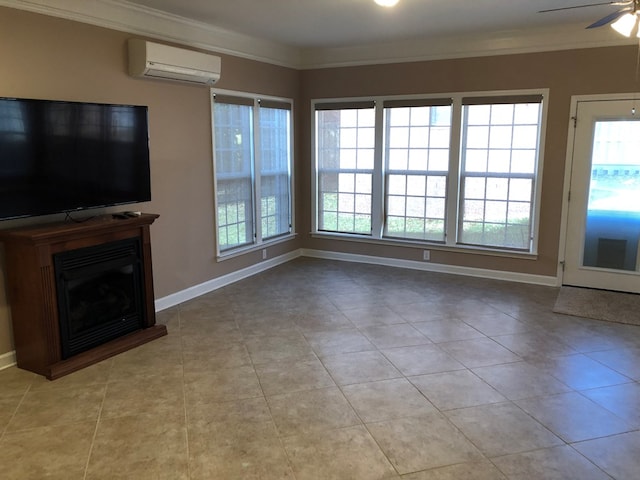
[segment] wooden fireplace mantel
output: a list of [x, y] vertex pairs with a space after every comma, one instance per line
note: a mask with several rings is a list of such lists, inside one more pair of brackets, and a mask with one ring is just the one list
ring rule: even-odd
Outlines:
[[[107, 214], [79, 223], [66, 222], [24, 227], [0, 231], [0, 242], [4, 242], [7, 282], [15, 345], [16, 357], [18, 367], [43, 375], [52, 380], [60, 377], [167, 334], [166, 326], [156, 325], [154, 300], [150, 235], [150, 225], [160, 216], [153, 214], [143, 214], [137, 217], [122, 219]], [[146, 313], [142, 328], [66, 359], [62, 358], [54, 266], [54, 254], [131, 238], [141, 239], [144, 300]]]

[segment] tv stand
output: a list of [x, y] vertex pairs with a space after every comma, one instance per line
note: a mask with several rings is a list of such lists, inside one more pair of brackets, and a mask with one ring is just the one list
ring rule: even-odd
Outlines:
[[[167, 334], [165, 325], [156, 325], [153, 285], [150, 237], [150, 226], [158, 216], [154, 214], [143, 214], [125, 219], [115, 219], [110, 215], [99, 216], [81, 223], [66, 222], [12, 229], [0, 231], [0, 240], [5, 245], [5, 259], [9, 300], [11, 308], [17, 365], [21, 368], [43, 375], [53, 380]], [[116, 243], [128, 239], [136, 239], [140, 245], [140, 275], [136, 276], [142, 304], [139, 328], [64, 359], [62, 352], [59, 297], [56, 274], [55, 259], [57, 254]]]

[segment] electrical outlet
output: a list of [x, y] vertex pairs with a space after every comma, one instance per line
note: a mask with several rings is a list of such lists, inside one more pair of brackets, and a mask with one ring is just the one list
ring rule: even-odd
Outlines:
[[430, 251], [428, 250], [423, 250], [423, 260], [426, 261], [430, 261]]
[[263, 260], [267, 259], [267, 249], [263, 249], [262, 252], [262, 258]]

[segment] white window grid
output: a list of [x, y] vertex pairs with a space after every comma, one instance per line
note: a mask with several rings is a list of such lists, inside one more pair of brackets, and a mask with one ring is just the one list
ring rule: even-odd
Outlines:
[[[312, 208], [314, 212], [312, 232], [321, 236], [334, 235], [347, 239], [388, 243], [435, 247], [439, 244], [444, 248], [485, 251], [524, 253], [533, 254], [537, 252], [537, 225], [539, 218], [541, 186], [543, 147], [546, 122], [546, 108], [540, 99], [548, 99], [548, 90], [534, 90], [458, 93], [434, 96], [406, 96], [327, 99], [312, 101], [312, 131], [317, 134], [318, 113], [326, 109], [328, 104], [334, 105], [369, 102], [375, 102], [375, 169], [366, 172], [372, 177], [371, 207], [372, 228], [369, 234], [354, 235], [350, 232], [332, 231], [321, 228], [323, 211], [323, 176], [333, 172], [321, 166], [319, 148], [323, 143], [315, 134], [312, 140], [314, 156]], [[478, 175], [474, 172], [464, 173], [462, 157], [463, 143], [463, 107], [469, 95], [479, 98], [496, 98], [498, 103], [511, 97], [536, 97], [540, 106], [537, 126], [537, 141], [533, 158], [533, 173], [512, 172], [508, 175], [501, 173], [490, 178], [508, 177], [510, 192], [507, 198], [507, 211], [510, 216], [503, 222], [514, 229], [522, 227], [516, 222], [511, 222], [511, 218], [524, 208], [528, 211], [529, 222], [525, 236], [527, 245], [501, 245], [461, 242], [459, 235], [462, 225], [465, 182]], [[453, 108], [448, 170], [424, 170], [415, 172], [416, 176], [446, 177], [444, 243], [438, 238], [418, 238], [408, 235], [395, 237], [386, 230], [386, 218], [388, 207], [386, 196], [389, 191], [389, 177], [400, 172], [388, 169], [384, 143], [385, 132], [383, 104], [388, 101], [410, 103], [413, 99], [423, 103], [433, 98], [442, 98], [451, 96]], [[530, 194], [522, 199], [523, 190]], [[485, 201], [493, 201], [490, 195]], [[476, 199], [468, 196], [467, 201]]]
[[373, 119], [374, 109], [370, 107], [319, 111], [317, 117], [319, 137], [317, 149], [319, 202], [318, 217], [319, 230], [339, 233], [372, 234], [372, 199], [375, 134]]
[[[463, 244], [529, 251], [532, 243], [533, 211], [536, 188], [536, 161], [538, 154], [540, 131], [541, 103], [519, 103], [515, 104], [500, 104], [466, 105], [464, 109], [462, 158], [458, 242]], [[481, 112], [478, 119], [474, 120], [474, 110]]]
[[446, 202], [448, 178], [449, 151], [452, 108], [448, 106], [408, 106], [385, 108], [385, 210], [384, 237], [394, 238], [426, 240], [444, 243], [446, 231]]

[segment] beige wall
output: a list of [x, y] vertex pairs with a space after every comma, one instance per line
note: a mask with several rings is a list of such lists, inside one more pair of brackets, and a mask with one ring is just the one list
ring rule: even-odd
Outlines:
[[[236, 270], [258, 263], [261, 257], [257, 252], [219, 263], [215, 261], [214, 238], [210, 114], [207, 88], [164, 82], [133, 79], [126, 74], [126, 41], [128, 34], [63, 20], [0, 7], [0, 96], [10, 96], [149, 105], [150, 114], [152, 201], [139, 207], [142, 211], [161, 214], [152, 228], [152, 241], [156, 298], [160, 298]], [[560, 213], [571, 95], [625, 92], [640, 88], [634, 83], [637, 48], [621, 47], [520, 55], [303, 71], [298, 71], [223, 55], [221, 88], [295, 98], [296, 102], [296, 194], [298, 239], [269, 248], [269, 256], [276, 256], [301, 247], [418, 260], [421, 256], [420, 249], [323, 240], [310, 238], [310, 99], [330, 97], [542, 88], [550, 88], [549, 113], [546, 136], [539, 250], [538, 260], [508, 259], [461, 253], [433, 251], [432, 262], [554, 276], [556, 272], [560, 226]], [[4, 285], [3, 258], [0, 248], [0, 355], [13, 349], [10, 322], [10, 313]], [[49, 217], [28, 220], [4, 222], [0, 229], [27, 222], [44, 222]]]
[[[310, 99], [353, 96], [467, 92], [501, 90], [549, 88], [550, 92], [548, 104], [548, 117], [543, 165], [543, 181], [538, 249], [539, 253], [537, 260], [505, 258], [466, 253], [432, 250], [431, 259], [432, 263], [510, 271], [536, 275], [555, 276], [557, 267], [563, 185], [571, 95], [629, 92], [640, 87], [635, 80], [637, 47], [617, 47], [491, 57], [315, 70], [302, 72], [303, 97], [300, 128], [304, 145], [309, 143]], [[394, 247], [312, 238], [306, 233], [304, 240], [305, 247], [326, 250], [414, 260], [421, 260], [423, 248]], [[303, 170], [298, 173], [305, 183], [305, 190], [310, 193], [310, 149], [306, 147], [303, 151]], [[299, 208], [308, 212], [311, 199], [308, 192]], [[307, 217], [307, 223], [298, 231], [309, 232], [311, 227]]]
[[[219, 263], [215, 261], [210, 112], [208, 88], [168, 82], [133, 79], [126, 74], [126, 40], [132, 35], [78, 23], [0, 7], [0, 96], [6, 96], [149, 105], [152, 191], [152, 201], [135, 209], [161, 215], [151, 228], [154, 276], [156, 298], [160, 298], [236, 270], [260, 262], [259, 252]], [[298, 97], [299, 71], [222, 55], [222, 79], [217, 86], [221, 88], [294, 98]], [[13, 350], [9, 310], [4, 283], [4, 262], [0, 253], [0, 355]], [[276, 256], [301, 247], [297, 240], [269, 248], [269, 257]], [[60, 219], [55, 217], [3, 222], [0, 227]]]

